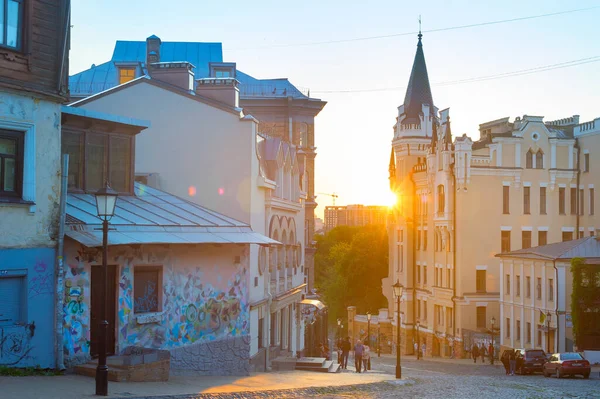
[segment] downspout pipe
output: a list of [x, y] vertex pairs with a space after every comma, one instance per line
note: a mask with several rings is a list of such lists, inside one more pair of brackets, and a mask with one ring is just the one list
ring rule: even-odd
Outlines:
[[580, 192], [581, 194], [580, 187], [580, 148], [577, 137], [575, 140], [575, 144], [574, 146], [577, 150], [577, 165], [576, 163], [577, 171], [577, 175], [576, 179], [577, 189], [576, 194], [577, 202], [576, 227], [576, 231], [574, 239], [578, 239], [579, 237], [580, 220], [580, 216], [583, 210], [579, 208], [581, 203]]
[[61, 188], [59, 214], [59, 225], [57, 249], [57, 253], [55, 265], [56, 274], [55, 285], [56, 289], [55, 300], [55, 349], [56, 369], [61, 371], [66, 368], [64, 364], [63, 339], [63, 318], [64, 296], [64, 241], [66, 214], [66, 206], [67, 192], [68, 174], [69, 154], [64, 154], [62, 159]]
[[[454, 166], [452, 166], [452, 172], [454, 179], [454, 186], [453, 213], [452, 217], [454, 222], [452, 222], [453, 228], [452, 236], [453, 238], [452, 242], [453, 258], [453, 294], [452, 298], [453, 306], [453, 335], [454, 343], [455, 345], [456, 339], [456, 316], [457, 312], [456, 305], [456, 269], [457, 271], [456, 262], [456, 221], [457, 217], [456, 212], [456, 205], [457, 199], [456, 194], [457, 182], [455, 170]], [[454, 351], [455, 349], [453, 344], [452, 352], [454, 356]]]
[[[553, 265], [555, 273], [555, 284], [556, 288], [555, 305], [556, 327], [556, 336], [555, 341], [557, 344], [555, 348], [556, 353], [557, 352], [561, 352], [560, 351], [558, 347], [559, 337], [559, 302], [559, 295], [558, 270], [556, 264], [556, 260], [553, 260]], [[565, 351], [566, 349], [566, 344], [565, 346]], [[565, 334], [565, 338], [566, 340], [566, 336]]]

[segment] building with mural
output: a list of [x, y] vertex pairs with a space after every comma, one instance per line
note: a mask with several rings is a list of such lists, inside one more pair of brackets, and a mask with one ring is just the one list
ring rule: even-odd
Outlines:
[[59, 214], [61, 164], [60, 159], [60, 106], [68, 98], [67, 79], [68, 63], [69, 13], [68, 1], [48, 2], [33, 0], [29, 2], [13, 2], [0, 16], [0, 23], [3, 33], [0, 38], [0, 298], [0, 366], [54, 368], [59, 343], [55, 339], [55, 269]]
[[[294, 145], [282, 139], [260, 132], [257, 120], [240, 108], [238, 80], [230, 77], [212, 77], [195, 79], [193, 66], [187, 62], [150, 61], [148, 74], [73, 103], [71, 108], [111, 113], [121, 113], [150, 122], [150, 126], [136, 138], [136, 174], [138, 180], [235, 218], [250, 225], [254, 231], [271, 237], [274, 241], [283, 243], [282, 247], [266, 248], [251, 244], [249, 253], [250, 303], [251, 356], [253, 366], [261, 371], [270, 365], [270, 360], [278, 356], [294, 356], [304, 350], [304, 325], [301, 321], [300, 302], [305, 291], [305, 205], [307, 198], [306, 156]], [[149, 38], [147, 48], [160, 50], [159, 38]], [[214, 76], [224, 67], [210, 64], [209, 71]], [[236, 76], [235, 65], [230, 65], [230, 76]], [[160, 60], [156, 55], [148, 53], [148, 59]]]
[[382, 281], [384, 295], [388, 298], [390, 313], [396, 315], [396, 300], [391, 287], [397, 280], [405, 287], [401, 307], [404, 350], [411, 353], [410, 343], [415, 336], [417, 320], [420, 322], [421, 339], [426, 342], [427, 355], [440, 356], [462, 355], [475, 344], [490, 343], [492, 335], [492, 317], [499, 324], [506, 316], [500, 306], [501, 290], [510, 286], [511, 275], [502, 270], [496, 254], [556, 242], [572, 240], [592, 233], [598, 225], [594, 176], [598, 176], [597, 154], [600, 150], [600, 119], [580, 124], [578, 115], [554, 121], [545, 121], [542, 116], [523, 115], [511, 121], [508, 117], [481, 124], [479, 141], [466, 136], [452, 137], [449, 109], [439, 110], [433, 103], [420, 33], [417, 50], [404, 102], [398, 108], [389, 169], [390, 187], [400, 198], [388, 225], [390, 245], [388, 277]]
[[[218, 78], [235, 78], [239, 83], [239, 106], [245, 114], [254, 116], [259, 122], [258, 130], [265, 136], [279, 138], [282, 142], [295, 146], [298, 156], [306, 166], [300, 171], [306, 178], [305, 191], [307, 199], [303, 202], [306, 209], [302, 230], [298, 231], [306, 244], [301, 247], [304, 254], [302, 267], [309, 290], [314, 286], [314, 211], [317, 206], [314, 187], [316, 149], [315, 144], [315, 118], [325, 105], [325, 101], [311, 97], [309, 90], [299, 88], [285, 78], [275, 79], [257, 79], [239, 70], [234, 62], [223, 62], [222, 43], [188, 42], [164, 42], [153, 34], [145, 41], [117, 41], [111, 59], [104, 63], [97, 65], [70, 77], [71, 100], [74, 101], [85, 98], [146, 75], [153, 71], [149, 66], [152, 62], [189, 62], [193, 78], [185, 77], [193, 87], [192, 92], [198, 88], [198, 82], [207, 83], [211, 80], [195, 82], [193, 79]], [[166, 176], [154, 176], [159, 181], [165, 180]]]
[[[250, 245], [277, 245], [275, 241], [253, 231], [248, 223], [231, 218], [186, 200], [134, 181], [135, 136], [149, 126], [148, 122], [130, 118], [124, 118], [74, 107], [63, 107], [62, 149], [69, 157], [66, 240], [65, 246], [64, 315], [63, 331], [65, 362], [69, 365], [76, 365], [87, 361], [98, 352], [100, 306], [107, 303], [108, 354], [122, 354], [132, 347], [167, 349], [170, 353], [170, 365], [172, 373], [191, 372], [208, 375], [247, 375], [250, 369]], [[115, 215], [110, 221], [111, 229], [108, 236], [108, 295], [104, 297], [100, 277], [102, 236], [93, 193], [103, 184], [105, 177], [119, 194]]]

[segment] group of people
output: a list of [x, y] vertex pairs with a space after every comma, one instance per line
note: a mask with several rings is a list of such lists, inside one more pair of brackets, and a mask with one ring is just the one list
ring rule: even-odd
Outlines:
[[471, 353], [472, 357], [474, 361], [474, 363], [477, 363], [477, 358], [481, 356], [481, 362], [485, 364], [485, 357], [488, 356], [490, 357], [490, 362], [494, 354], [494, 349], [491, 342], [487, 348], [486, 347], [483, 343], [478, 346], [476, 343], [473, 347], [472, 346]]
[[[358, 373], [365, 372], [370, 368], [370, 347], [362, 343], [361, 340], [357, 340], [357, 343], [353, 346], [356, 372]], [[347, 365], [350, 351], [353, 349], [350, 340], [350, 336], [338, 341], [338, 361], [341, 365], [341, 369], [347, 369]]]
[[508, 354], [506, 356], [504, 353], [501, 360], [505, 369], [506, 375], [514, 376], [516, 368], [517, 358], [515, 350], [508, 350]]
[[419, 350], [419, 346], [417, 342], [414, 342], [413, 344], [415, 355], [417, 355], [420, 349], [421, 353], [421, 358], [424, 358], [426, 353], [426, 344], [424, 343], [423, 342]]

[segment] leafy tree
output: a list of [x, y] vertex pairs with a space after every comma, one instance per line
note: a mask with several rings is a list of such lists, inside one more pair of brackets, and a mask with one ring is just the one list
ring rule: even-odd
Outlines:
[[589, 337], [597, 337], [600, 333], [600, 273], [595, 265], [586, 265], [584, 258], [573, 258], [571, 261], [571, 270], [573, 281], [573, 285], [571, 297], [571, 312], [573, 327], [573, 332], [578, 348], [584, 348]]
[[380, 308], [387, 306], [386, 298], [382, 295], [381, 280], [388, 274], [388, 239], [385, 226], [377, 225], [356, 227], [342, 226], [335, 228], [324, 236], [317, 238], [317, 250], [315, 256], [315, 284], [329, 308], [330, 318], [335, 319], [346, 315], [348, 306], [357, 306], [357, 313], [375, 312]]

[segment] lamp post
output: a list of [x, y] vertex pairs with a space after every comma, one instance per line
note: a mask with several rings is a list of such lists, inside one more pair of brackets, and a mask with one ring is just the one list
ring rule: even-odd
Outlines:
[[340, 329], [342, 320], [340, 319], [342, 318], [338, 318], [337, 321], [338, 331], [337, 329], [337, 334], [338, 342], [341, 337], [341, 333]]
[[338, 357], [338, 364], [340, 364], [340, 358], [341, 344], [340, 346], [341, 340], [341, 334], [340, 330], [341, 324], [341, 318], [338, 318], [337, 321], [337, 341], [336, 345], [338, 350], [337, 349]]
[[106, 319], [106, 311], [107, 285], [107, 263], [108, 231], [108, 222], [114, 214], [118, 193], [111, 189], [107, 182], [105, 187], [97, 191], [95, 195], [98, 216], [102, 221], [103, 243], [102, 270], [101, 274], [102, 282], [102, 291], [104, 300], [100, 308], [100, 318], [98, 350], [99, 354], [98, 365], [96, 371], [96, 395], [108, 396], [108, 368], [106, 363], [107, 351], [107, 332], [108, 322]]
[[400, 306], [403, 287], [398, 280], [393, 286], [394, 293], [397, 298], [397, 345], [396, 368], [396, 378], [401, 379], [401, 340], [400, 317]]
[[419, 333], [420, 323], [417, 319], [416, 325], [417, 341], [417, 346], [416, 350], [417, 354], [417, 360], [421, 359], [420, 358], [420, 340]]
[[495, 364], [494, 363], [494, 354], [495, 350], [494, 343], [494, 333], [495, 333], [494, 329], [495, 323], [496, 321], [494, 316], [492, 316], [491, 321], [491, 325], [492, 337], [491, 339], [492, 353], [490, 354], [491, 358], [491, 365]]
[[370, 348], [371, 347], [370, 336], [370, 326], [371, 316], [370, 312], [368, 312], [366, 313], [368, 325], [367, 328], [367, 344]]
[[550, 353], [550, 329], [551, 317], [552, 315], [549, 310], [546, 314], [547, 328], [547, 353]]

